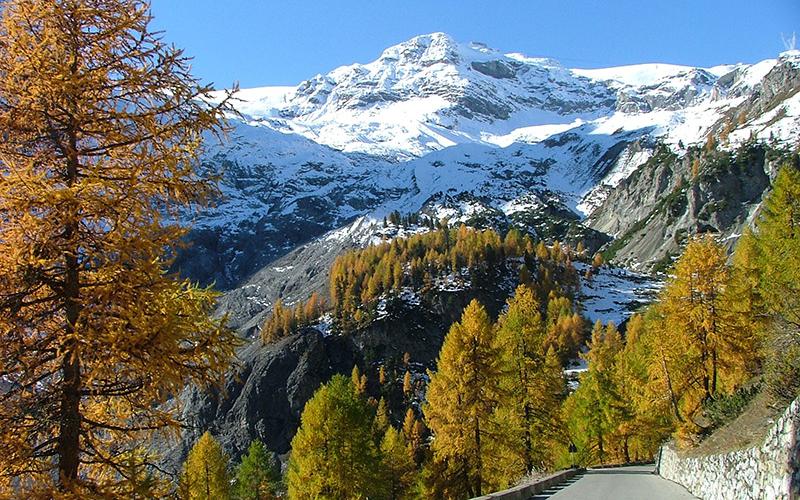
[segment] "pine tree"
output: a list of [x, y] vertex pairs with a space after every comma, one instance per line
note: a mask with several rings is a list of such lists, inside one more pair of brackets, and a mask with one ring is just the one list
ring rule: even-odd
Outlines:
[[402, 434], [390, 425], [386, 430], [380, 445], [384, 476], [383, 481], [387, 489], [386, 498], [392, 500], [401, 500], [414, 498], [413, 489], [416, 483], [416, 465], [412, 458], [412, 454]]
[[204, 384], [217, 379], [228, 365], [236, 337], [210, 316], [216, 295], [168, 273], [170, 257], [188, 229], [173, 224], [183, 209], [214, 194], [213, 183], [196, 175], [204, 132], [219, 133], [227, 101], [218, 106], [203, 101], [210, 89], [199, 85], [189, 72], [188, 59], [148, 29], [150, 19], [148, 3], [138, 0], [11, 0], [3, 2], [0, 23], [0, 207], [3, 222], [0, 240], [0, 375], [15, 382], [5, 389], [0, 410], [0, 475], [81, 493], [83, 486], [110, 496], [126, 489], [118, 473], [126, 454], [154, 430], [177, 425], [176, 417], [160, 404], [190, 381]]
[[485, 309], [477, 300], [473, 300], [464, 311], [461, 321], [452, 325], [440, 351], [436, 373], [431, 373], [424, 412], [429, 427], [434, 435], [432, 447], [436, 459], [459, 471], [455, 478], [471, 496], [480, 496], [487, 486], [494, 486], [490, 477], [486, 477], [485, 466], [489, 436], [493, 427], [492, 416], [498, 402], [500, 370], [500, 351], [495, 345], [491, 322]]
[[187, 500], [224, 500], [230, 498], [230, 484], [228, 472], [229, 459], [213, 436], [207, 431], [200, 438], [190, 452], [184, 465], [183, 481], [185, 490], [188, 494]]
[[234, 492], [234, 497], [238, 500], [264, 500], [277, 498], [278, 490], [281, 478], [279, 465], [274, 454], [270, 453], [260, 440], [252, 440], [246, 455], [242, 459], [236, 470]]
[[337, 375], [319, 389], [305, 405], [301, 418], [301, 425], [291, 443], [292, 452], [287, 473], [288, 493], [290, 499], [319, 498], [343, 499], [377, 497], [383, 494], [380, 478], [380, 465], [379, 454], [371, 433], [373, 419], [372, 410], [358, 393], [352, 383], [345, 377]]

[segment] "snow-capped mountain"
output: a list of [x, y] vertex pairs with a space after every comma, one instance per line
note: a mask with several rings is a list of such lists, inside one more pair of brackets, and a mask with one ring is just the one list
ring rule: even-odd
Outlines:
[[458, 144], [471, 143], [506, 146], [514, 142], [536, 142], [589, 121], [602, 131], [634, 116], [652, 114], [647, 120], [634, 120], [630, 126], [658, 126], [661, 132], [689, 144], [705, 137], [703, 127], [722, 117], [723, 112], [751, 93], [772, 68], [784, 61], [797, 59], [797, 52], [784, 53], [780, 60], [768, 60], [751, 66], [743, 64], [701, 68], [664, 64], [649, 64], [590, 70], [565, 68], [552, 59], [526, 57], [520, 54], [502, 54], [480, 43], [460, 44], [444, 33], [419, 36], [384, 51], [378, 59], [370, 63], [345, 66], [292, 87], [246, 89], [240, 92], [238, 109], [253, 120], [249, 122], [305, 136], [315, 141], [346, 152], [360, 152], [402, 160]]
[[391, 211], [420, 211], [457, 222], [517, 225], [542, 237], [591, 241], [594, 248], [624, 232], [627, 223], [603, 221], [596, 229], [584, 218], [600, 208], [623, 181], [652, 158], [661, 143], [680, 158], [692, 147], [703, 145], [710, 134], [719, 138], [720, 147], [732, 150], [752, 139], [792, 145], [800, 144], [800, 52], [793, 51], [760, 63], [699, 68], [662, 64], [649, 64], [601, 69], [569, 69], [550, 59], [500, 53], [480, 43], [462, 44], [441, 33], [420, 36], [385, 50], [375, 62], [342, 67], [291, 87], [270, 87], [241, 90], [236, 105], [244, 119], [233, 118], [233, 130], [226, 144], [209, 143], [204, 168], [222, 173], [224, 197], [217, 206], [194, 217], [194, 247], [177, 262], [186, 273], [229, 289], [279, 257], [325, 233], [364, 215], [377, 221]]

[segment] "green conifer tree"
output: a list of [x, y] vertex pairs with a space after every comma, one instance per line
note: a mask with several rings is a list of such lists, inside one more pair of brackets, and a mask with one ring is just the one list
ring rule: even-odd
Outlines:
[[247, 454], [243, 457], [236, 471], [234, 487], [234, 497], [238, 500], [265, 500], [277, 498], [281, 478], [280, 473], [280, 467], [274, 454], [270, 453], [260, 440], [253, 440], [248, 449]]
[[292, 452], [287, 473], [288, 493], [290, 499], [323, 498], [339, 499], [378, 498], [385, 493], [380, 478], [380, 458], [371, 433], [373, 418], [372, 409], [358, 393], [351, 381], [340, 375], [336, 375], [326, 384], [322, 386], [306, 404], [301, 417], [301, 425], [291, 443]]

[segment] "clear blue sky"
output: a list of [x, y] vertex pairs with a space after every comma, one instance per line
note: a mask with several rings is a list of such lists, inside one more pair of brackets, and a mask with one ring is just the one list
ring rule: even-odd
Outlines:
[[800, 33], [800, 0], [594, 0], [400, 0], [151, 0], [155, 28], [166, 31], [166, 39], [182, 48], [193, 58], [194, 75], [223, 88], [238, 80], [243, 88], [266, 85], [292, 85], [342, 65], [375, 60], [385, 48], [425, 32], [444, 31], [462, 42], [479, 41], [503, 51], [553, 57], [570, 67], [599, 67], [647, 62], [661, 62], [701, 66], [740, 62], [754, 62], [775, 56], [783, 50], [781, 34]]

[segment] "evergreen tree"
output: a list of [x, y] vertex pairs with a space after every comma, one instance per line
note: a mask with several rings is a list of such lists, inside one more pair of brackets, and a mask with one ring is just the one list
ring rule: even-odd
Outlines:
[[260, 440], [253, 440], [250, 445], [246, 454], [237, 468], [235, 477], [234, 496], [237, 500], [264, 500], [276, 498], [281, 479], [280, 472], [280, 467], [274, 455], [268, 451]]
[[207, 430], [197, 442], [190, 452], [184, 465], [183, 481], [188, 500], [224, 500], [230, 498], [230, 484], [228, 471], [229, 459], [219, 444]]
[[215, 195], [214, 182], [196, 175], [204, 133], [220, 133], [228, 102], [214, 106], [205, 98], [210, 90], [192, 78], [187, 58], [149, 29], [149, 5], [141, 0], [7, 0], [0, 11], [0, 207], [3, 234], [0, 238], [0, 374], [7, 381], [0, 410], [0, 476], [16, 478], [21, 484], [70, 490], [75, 494], [116, 495], [128, 489], [119, 473], [127, 454], [156, 430], [179, 425], [174, 415], [161, 404], [191, 381], [204, 384], [217, 380], [227, 367], [236, 343], [235, 336], [210, 316], [217, 295], [169, 273], [170, 257], [188, 230], [175, 224], [180, 211]]
[[458, 488], [468, 492], [469, 496], [480, 496], [482, 492], [496, 486], [491, 477], [486, 477], [484, 464], [492, 458], [487, 454], [493, 428], [492, 416], [497, 405], [501, 367], [499, 350], [495, 345], [491, 322], [485, 309], [477, 300], [473, 300], [464, 311], [460, 322], [453, 324], [443, 343], [438, 360], [436, 373], [431, 373], [424, 412], [429, 427], [434, 435], [432, 447], [436, 459], [457, 470], [458, 474], [447, 474], [463, 484]]
[[341, 499], [376, 498], [383, 494], [383, 486], [380, 480], [380, 459], [371, 431], [373, 419], [372, 410], [358, 393], [352, 383], [345, 377], [336, 374], [327, 384], [323, 385], [305, 405], [301, 418], [301, 425], [291, 443], [292, 453], [289, 462], [287, 477], [288, 494], [290, 499], [319, 498]]
[[412, 457], [412, 453], [407, 445], [402, 433], [399, 432], [390, 425], [384, 434], [380, 447], [384, 472], [383, 482], [386, 487], [386, 498], [390, 500], [401, 500], [414, 498], [414, 488], [416, 484], [416, 465]]

